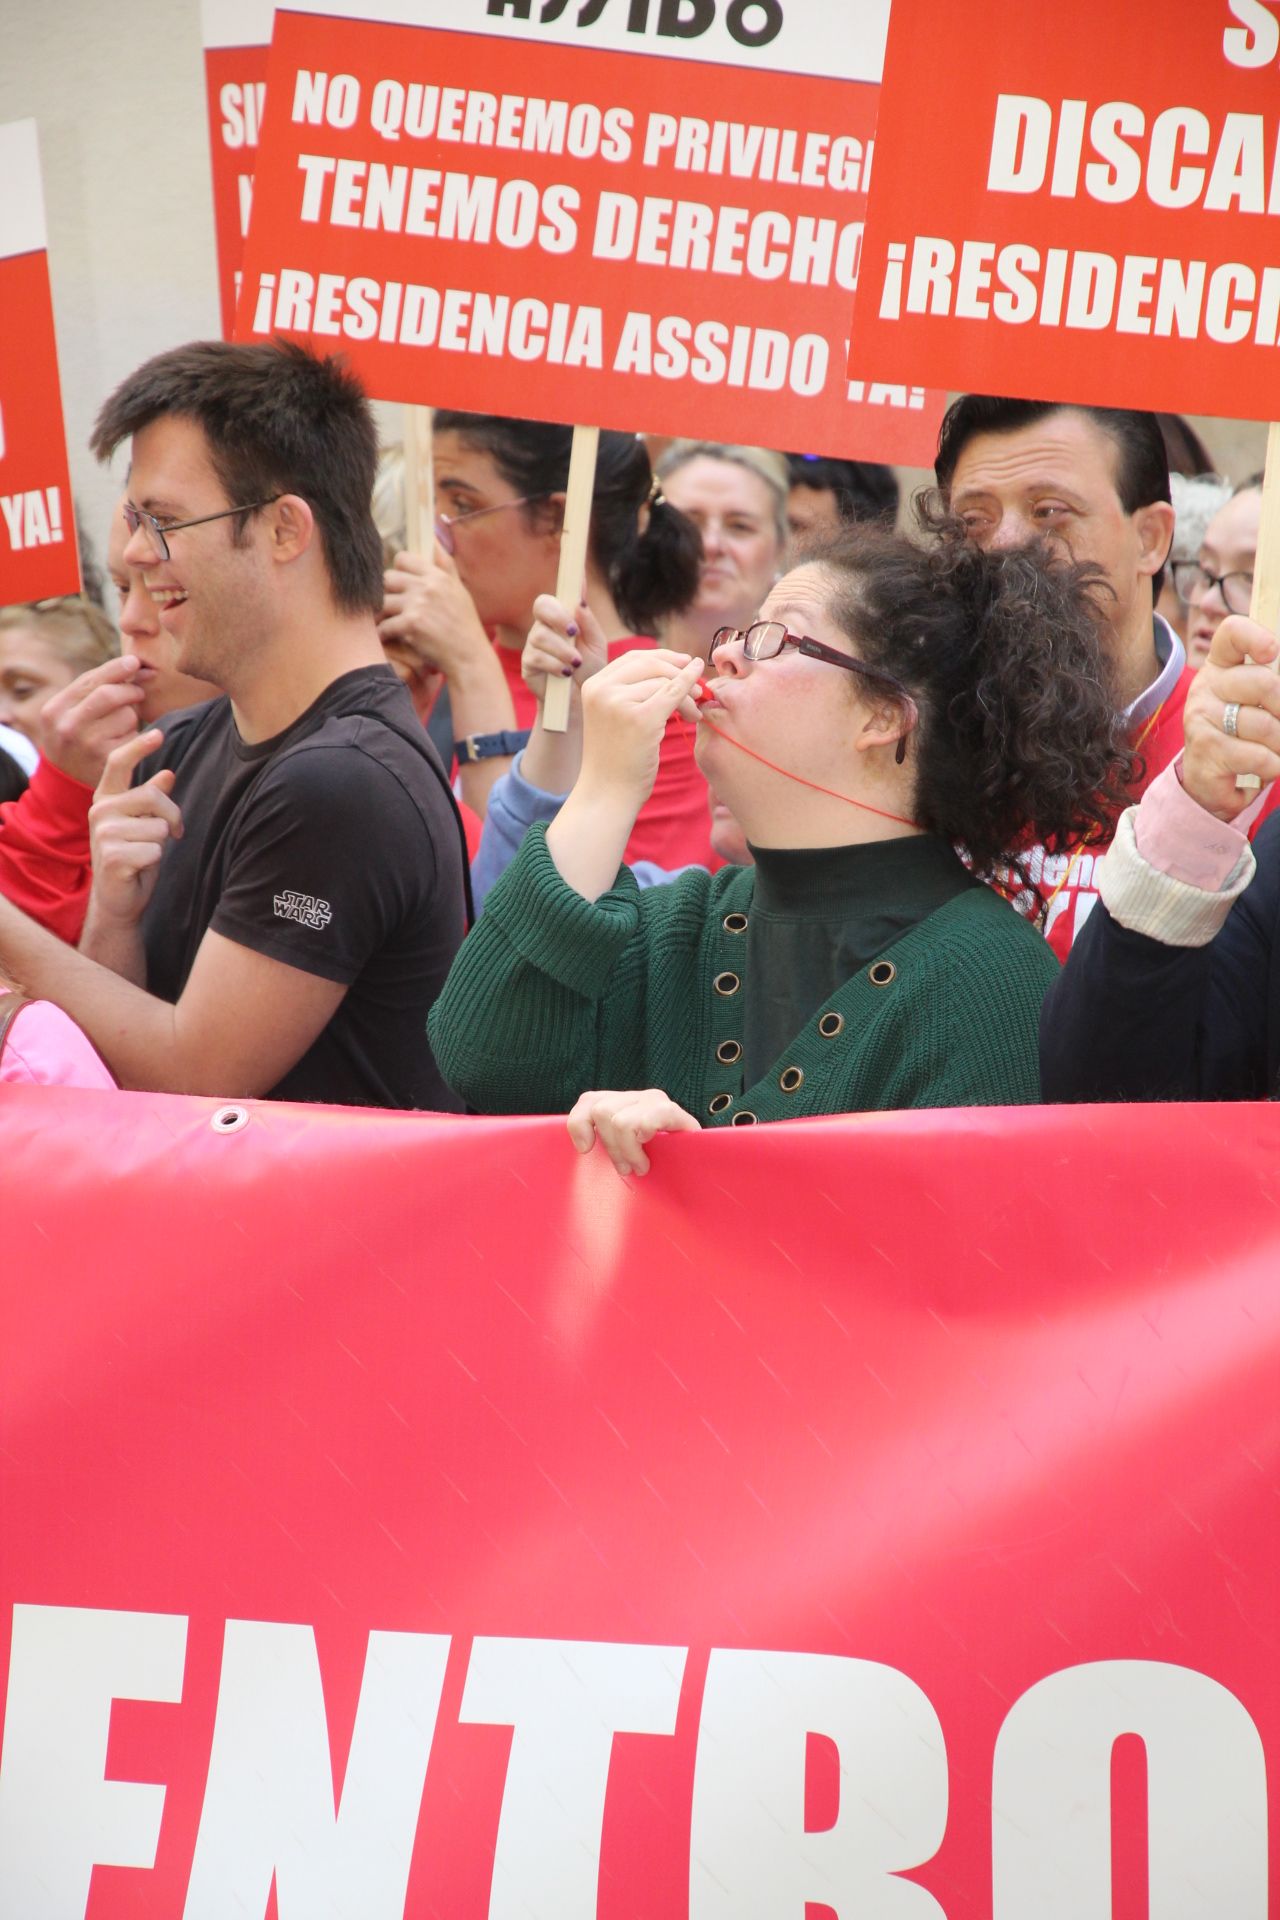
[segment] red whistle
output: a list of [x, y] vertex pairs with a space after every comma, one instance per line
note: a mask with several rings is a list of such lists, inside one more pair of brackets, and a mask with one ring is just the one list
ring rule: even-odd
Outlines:
[[696, 704], [701, 704], [714, 698], [713, 694], [704, 681], [700, 679], [695, 684], [691, 696]]

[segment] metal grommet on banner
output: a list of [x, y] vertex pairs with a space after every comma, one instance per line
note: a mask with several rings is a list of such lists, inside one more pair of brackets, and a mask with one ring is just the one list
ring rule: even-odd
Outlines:
[[717, 975], [713, 983], [714, 990], [719, 994], [726, 997], [733, 995], [738, 991], [741, 983], [739, 977], [731, 971], [726, 970]]
[[886, 960], [877, 963], [870, 968], [868, 977], [871, 984], [877, 987], [885, 987], [892, 983], [896, 976], [896, 968], [893, 963]]
[[748, 916], [739, 912], [733, 912], [724, 917], [722, 924], [726, 931], [735, 934], [745, 932], [748, 926]]
[[756, 1124], [758, 1120], [758, 1116], [753, 1111], [744, 1109], [734, 1114], [731, 1124], [735, 1127]]
[[718, 1062], [725, 1065], [735, 1064], [741, 1059], [743, 1051], [741, 1043], [735, 1040], [721, 1041], [717, 1047], [715, 1056]]
[[251, 1117], [247, 1108], [237, 1105], [226, 1105], [215, 1111], [210, 1120], [210, 1129], [218, 1134], [229, 1135], [242, 1131], [249, 1123]]
[[732, 1103], [732, 1096], [725, 1091], [713, 1097], [709, 1103], [708, 1110], [711, 1115], [718, 1115], [724, 1112]]
[[845, 1023], [843, 1015], [836, 1012], [828, 1012], [821, 1017], [818, 1023], [818, 1030], [821, 1036], [828, 1038], [836, 1037], [843, 1029]]
[[798, 1090], [804, 1081], [804, 1072], [799, 1066], [791, 1066], [784, 1070], [779, 1078], [780, 1089], [785, 1093], [792, 1093]]

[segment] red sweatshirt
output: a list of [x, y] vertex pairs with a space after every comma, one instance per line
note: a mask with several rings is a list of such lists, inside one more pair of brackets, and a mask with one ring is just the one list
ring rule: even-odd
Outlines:
[[[1111, 839], [1051, 855], [1037, 846], [1027, 864], [1033, 884], [1048, 908], [1043, 930], [1059, 959], [1065, 962], [1073, 942], [1097, 902], [1099, 870]], [[1176, 759], [1184, 746], [1183, 725], [1185, 700], [1196, 673], [1187, 666], [1155, 716], [1137, 726], [1132, 742], [1143, 763], [1142, 775], [1132, 790], [1132, 800], [1138, 800], [1154, 778]], [[1280, 782], [1275, 783], [1249, 835], [1252, 840], [1262, 822], [1280, 803]]]
[[49, 930], [74, 946], [80, 937], [89, 896], [91, 872], [88, 814], [94, 791], [42, 759], [27, 789], [18, 799], [0, 806], [0, 893]]

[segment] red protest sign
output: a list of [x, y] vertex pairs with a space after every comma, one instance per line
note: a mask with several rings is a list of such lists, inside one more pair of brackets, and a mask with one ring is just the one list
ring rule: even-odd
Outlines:
[[1002, 0], [939, 8], [928, 0], [894, 0], [877, 143], [877, 164], [852, 335], [855, 360], [882, 378], [916, 377], [981, 392], [1265, 419], [1280, 415], [1280, 226], [1280, 3], [1276, 0], [1198, 0], [1171, 11], [1166, 0], [1133, 0], [1121, 9], [1097, 0], [1059, 10], [1011, 8]]
[[0, 606], [79, 592], [80, 578], [47, 257], [44, 210], [35, 122], [21, 121], [0, 127], [0, 297]]
[[658, 1141], [650, 1178], [623, 1187], [601, 1155], [574, 1156], [559, 1120], [463, 1121], [252, 1104], [226, 1129], [207, 1100], [7, 1088], [0, 1110], [7, 1279], [0, 1293], [0, 1682], [0, 1912], [25, 1920], [493, 1916], [498, 1920], [739, 1920], [823, 1911], [977, 1920], [1152, 1914], [1265, 1920], [1280, 1722], [1280, 1662], [1274, 1632], [1277, 1292], [1280, 1113], [1204, 1106], [866, 1116]]
[[[517, 2], [491, 4], [481, 32], [457, 32], [456, 11], [439, 0], [382, 9], [400, 21], [339, 18], [337, 1], [306, 13], [278, 8], [237, 338], [294, 335], [347, 355], [372, 392], [385, 398], [910, 462], [931, 458], [944, 397], [915, 385], [873, 387], [846, 376], [849, 296], [856, 285], [867, 189], [872, 171], [883, 7], [868, 5], [852, 18], [835, 58], [806, 24], [763, 6], [777, 33], [751, 40], [753, 10], [731, 7], [706, 44], [717, 62], [664, 52], [665, 0], [648, 35], [615, 27], [609, 46], [570, 26], [542, 29]], [[692, 9], [714, 17], [712, 0]]]
[[251, 214], [254, 171], [265, 104], [265, 88], [273, 9], [269, 0], [202, 0], [202, 19], [220, 305], [224, 338], [231, 339], [239, 291], [242, 254]]

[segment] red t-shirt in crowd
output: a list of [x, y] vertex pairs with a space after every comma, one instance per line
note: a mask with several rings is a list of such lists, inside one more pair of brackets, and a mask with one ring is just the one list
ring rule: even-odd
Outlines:
[[65, 774], [47, 760], [39, 762], [29, 786], [17, 800], [0, 805], [0, 893], [54, 934], [73, 945], [78, 942], [86, 913], [92, 877], [88, 817], [94, 790]]
[[[1059, 959], [1065, 962], [1073, 942], [1099, 899], [1099, 870], [1111, 842], [1110, 838], [1067, 851], [1047, 854], [1042, 847], [1035, 848], [1027, 864], [1030, 878], [1048, 911], [1042, 928]], [[1186, 666], [1164, 703], [1134, 730], [1132, 744], [1143, 762], [1139, 779], [1131, 791], [1133, 800], [1138, 800], [1152, 780], [1177, 758], [1184, 745], [1184, 707], [1196, 670]], [[1280, 803], [1280, 782], [1275, 783], [1249, 835], [1252, 839], [1261, 823]]]
[[[624, 856], [628, 863], [643, 859], [669, 869], [696, 864], [716, 871], [723, 863], [710, 846], [710, 810], [707, 784], [693, 757], [694, 727], [673, 717], [664, 733], [654, 790], [639, 814]], [[520, 652], [500, 646], [497, 651], [507, 677], [519, 730], [532, 729], [537, 713], [536, 701], [520, 675]], [[656, 644], [650, 637], [628, 635], [609, 644], [610, 660], [633, 650]]]

